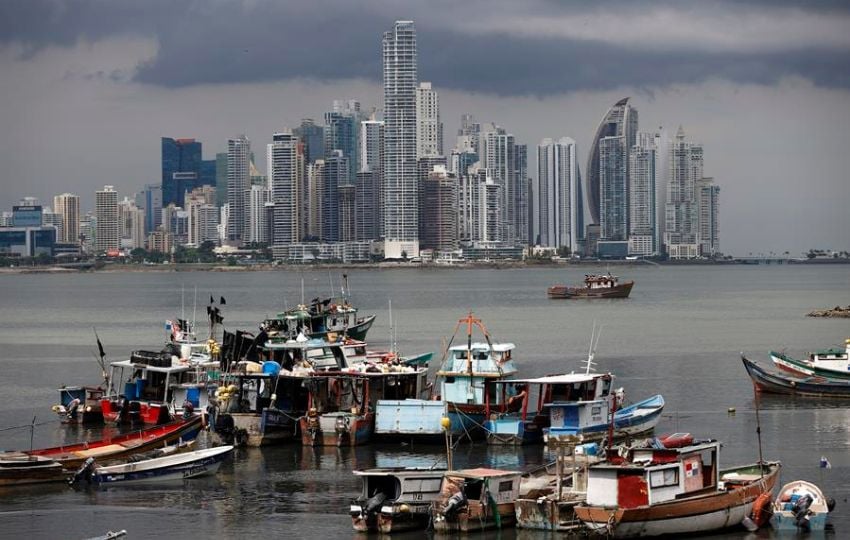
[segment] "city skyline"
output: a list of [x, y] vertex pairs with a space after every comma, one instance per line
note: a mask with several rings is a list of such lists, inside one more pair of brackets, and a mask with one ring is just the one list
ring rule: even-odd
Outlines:
[[[168, 70], [166, 53], [174, 44], [169, 25], [153, 31], [144, 24], [163, 15], [155, 8], [133, 37], [109, 31], [94, 32], [86, 43], [78, 41], [84, 21], [48, 37], [23, 26], [0, 30], [0, 63], [10, 75], [2, 83], [8, 97], [0, 107], [0, 118], [13, 128], [0, 143], [0, 206], [6, 208], [30, 194], [45, 202], [66, 191], [81, 196], [81, 210], [93, 207], [94, 191], [109, 183], [128, 196], [158, 179], [160, 136], [189, 137], [204, 142], [206, 160], [225, 150], [227, 139], [245, 132], [256, 150], [269, 143], [273, 133], [298, 126], [302, 117], [320, 120], [333, 99], [358, 99], [366, 111], [381, 104], [380, 35], [396, 19], [414, 19], [417, 29], [420, 81], [432, 81], [439, 94], [448, 152], [462, 112], [506, 127], [520, 143], [533, 146], [544, 137], [576, 139], [579, 165], [584, 166], [594, 128], [610, 105], [626, 95], [640, 111], [643, 131], [654, 131], [661, 124], [671, 139], [681, 123], [690, 138], [706, 147], [705, 174], [722, 186], [721, 251], [736, 254], [816, 248], [848, 249], [850, 220], [845, 210], [850, 194], [845, 170], [850, 169], [839, 127], [848, 119], [847, 39], [835, 29], [848, 21], [848, 10], [826, 4], [804, 10], [789, 4], [774, 8], [720, 2], [724, 13], [738, 15], [741, 22], [719, 29], [719, 18], [698, 7], [690, 20], [672, 6], [655, 7], [642, 14], [619, 2], [606, 2], [594, 10], [572, 6], [572, 12], [547, 5], [534, 5], [557, 21], [587, 21], [587, 25], [548, 25], [531, 9], [519, 18], [515, 29], [506, 29], [500, 16], [482, 14], [478, 31], [464, 33], [469, 54], [489, 43], [495, 56], [513, 46], [540, 56], [525, 69], [515, 55], [502, 54], [505, 74], [487, 68], [494, 59], [477, 57], [463, 69], [446, 53], [459, 43], [461, 22], [439, 19], [412, 4], [391, 14], [367, 3], [362, 10], [373, 18], [358, 17], [339, 34], [352, 41], [338, 62], [320, 69], [265, 62], [268, 76], [216, 66], [203, 77], [196, 65], [184, 76]], [[573, 54], [574, 78], [559, 74], [548, 81], [529, 71], [558, 54]], [[592, 35], [619, 9], [634, 18], [634, 26], [616, 37]], [[262, 28], [239, 51], [251, 65], [264, 59]], [[798, 31], [785, 44], [757, 23], [756, 16]], [[630, 70], [611, 69], [610, 52], [619, 47], [632, 48]], [[653, 27], [649, 14], [659, 11], [684, 24], [677, 30]], [[84, 154], [86, 134], [99, 134], [103, 147], [96, 157]], [[259, 1], [249, 15], [277, 17], [281, 8]], [[663, 74], [656, 69], [639, 76], [640, 67], [666, 56], [672, 58]], [[590, 62], [609, 80], [595, 80], [579, 68]], [[664, 40], [675, 39], [681, 54], [657, 52]], [[684, 57], [703, 69], [705, 76], [688, 75]], [[819, 51], [822, 63], [805, 63], [807, 47]], [[297, 10], [303, 22], [321, 15], [308, 8]], [[581, 44], [569, 53], [548, 51], [566, 43]], [[197, 44], [186, 53], [200, 57], [210, 54]], [[130, 9], [116, 2], [104, 16]], [[453, 19], [462, 20], [469, 7], [455, 9]], [[746, 22], [754, 24], [747, 34], [734, 31]], [[234, 98], [244, 105], [237, 115], [231, 108]], [[22, 8], [6, 18], [27, 17]], [[64, 89], [61, 100], [53, 91]]]

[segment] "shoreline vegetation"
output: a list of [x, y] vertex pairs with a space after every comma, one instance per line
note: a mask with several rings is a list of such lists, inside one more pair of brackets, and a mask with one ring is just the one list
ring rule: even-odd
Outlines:
[[220, 272], [309, 270], [320, 269], [397, 269], [401, 268], [447, 270], [484, 269], [502, 269], [544, 267], [551, 268], [595, 267], [677, 266], [753, 265], [800, 264], [815, 265], [850, 264], [850, 259], [792, 259], [759, 263], [736, 259], [710, 260], [669, 260], [661, 261], [639, 260], [583, 260], [553, 261], [534, 259], [522, 261], [511, 260], [489, 261], [473, 261], [456, 264], [444, 264], [398, 261], [388, 261], [350, 264], [338, 263], [288, 264], [261, 263], [232, 265], [225, 262], [207, 263], [178, 263], [156, 264], [99, 261], [83, 263], [6, 267], [0, 267], [0, 274], [25, 274], [36, 273], [59, 274], [95, 272], [191, 272], [199, 271]]

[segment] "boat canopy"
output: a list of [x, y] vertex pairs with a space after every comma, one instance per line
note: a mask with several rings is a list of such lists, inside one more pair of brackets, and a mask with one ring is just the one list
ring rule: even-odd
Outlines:
[[484, 468], [476, 468], [474, 469], [467, 469], [447, 472], [446, 476], [471, 479], [492, 478], [520, 475], [523, 473], [516, 471], [503, 470]]
[[587, 374], [583, 373], [569, 373], [571, 374], [552, 375], [535, 378], [523, 379], [511, 379], [507, 380], [493, 381], [492, 384], [537, 384], [541, 385], [546, 384], [572, 384], [588, 382], [601, 378], [610, 376], [610, 374], [596, 373]]

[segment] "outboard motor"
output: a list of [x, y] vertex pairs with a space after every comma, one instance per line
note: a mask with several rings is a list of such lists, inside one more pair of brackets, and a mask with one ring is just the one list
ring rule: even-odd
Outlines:
[[75, 398], [68, 404], [66, 414], [66, 418], [70, 420], [76, 418], [81, 402], [79, 398]]
[[367, 518], [378, 512], [387, 497], [383, 492], [378, 492], [364, 503], [363, 508], [363, 515]]
[[807, 494], [799, 498], [793, 505], [792, 512], [795, 517], [797, 527], [804, 529], [808, 529], [809, 525], [809, 509], [813, 501], [813, 497]]
[[88, 457], [78, 470], [68, 481], [69, 485], [74, 485], [84, 480], [91, 485], [94, 472], [94, 465], [95, 461], [93, 457]]
[[443, 511], [443, 515], [448, 519], [454, 517], [461, 509], [466, 507], [468, 502], [465, 495], [461, 490], [449, 498]]
[[825, 497], [825, 500], [828, 512], [832, 512], [835, 507], [836, 503], [835, 499], [831, 497]]

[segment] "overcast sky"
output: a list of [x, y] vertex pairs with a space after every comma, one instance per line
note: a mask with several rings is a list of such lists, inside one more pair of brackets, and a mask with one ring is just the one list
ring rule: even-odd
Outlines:
[[587, 2], [476, 0], [457, 2], [222, 0], [3, 0], [0, 5], [0, 209], [7, 210], [23, 196], [35, 196], [49, 206], [55, 193], [78, 192], [85, 210], [91, 207], [96, 189], [112, 183], [123, 197], [160, 180], [160, 136], [193, 137], [203, 142], [206, 159], [226, 148], [226, 138], [245, 133], [251, 139], [260, 169], [272, 133], [308, 117], [319, 119], [334, 99], [359, 99], [366, 109], [381, 105], [381, 35], [396, 19], [413, 19], [417, 28], [420, 80], [431, 81], [440, 94], [447, 149], [453, 146], [461, 112], [501, 124], [529, 146], [530, 174], [534, 174], [534, 147], [542, 138], [569, 136], [577, 141], [583, 170], [590, 140], [607, 107], [627, 95], [639, 111], [641, 131], [668, 130], [672, 136], [681, 123], [690, 139], [705, 144], [705, 172], [721, 186], [721, 250], [728, 253], [800, 252], [809, 248], [850, 249], [850, 9], [844, 2], [644, 2], [621, 0]]

